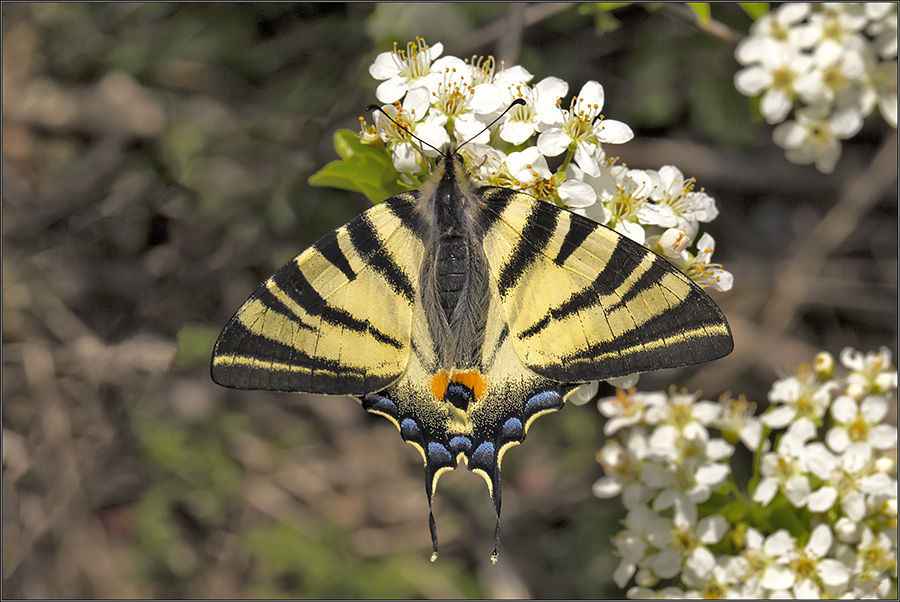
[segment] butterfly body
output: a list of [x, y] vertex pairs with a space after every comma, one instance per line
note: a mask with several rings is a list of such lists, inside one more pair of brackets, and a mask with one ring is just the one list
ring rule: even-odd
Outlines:
[[[424, 458], [427, 499], [431, 505], [439, 476], [463, 462], [487, 481], [497, 518], [493, 560], [499, 547], [500, 467], [504, 452], [523, 441], [534, 418], [561, 408], [567, 396], [583, 382], [712, 360], [732, 351], [731, 333], [722, 313], [703, 291], [667, 262], [641, 246], [584, 217], [510, 189], [474, 186], [459, 155], [446, 151], [433, 179], [425, 188], [388, 198], [317, 242], [269, 278], [238, 311], [217, 340], [212, 363], [212, 379], [223, 386], [356, 396], [367, 411], [387, 417]], [[432, 513], [429, 520], [436, 558], [437, 536]]]

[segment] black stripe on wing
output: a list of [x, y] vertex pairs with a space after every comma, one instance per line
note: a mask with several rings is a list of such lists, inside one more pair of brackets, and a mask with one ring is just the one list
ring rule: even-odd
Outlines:
[[500, 295], [504, 296], [517, 283], [519, 279], [542, 253], [552, 238], [560, 213], [556, 211], [545, 211], [543, 205], [550, 209], [550, 204], [540, 203], [532, 208], [526, 220], [525, 226], [509, 259], [500, 269], [498, 285]]
[[[570, 296], [567, 300], [556, 307], [549, 308], [547, 314], [540, 320], [522, 332], [521, 337], [526, 338], [536, 335], [548, 326], [550, 322], [566, 318], [578, 312], [600, 304], [603, 296], [613, 293], [640, 264], [643, 257], [648, 251], [642, 252], [626, 244], [617, 244], [608, 261], [595, 279], [587, 286]], [[655, 263], [650, 271], [658, 278], [667, 271]], [[612, 306], [604, 308], [607, 312], [615, 309], [624, 302], [624, 298]], [[633, 297], [632, 290], [628, 290], [628, 296]]]
[[415, 296], [415, 290], [407, 275], [392, 257], [374, 226], [365, 214], [347, 224], [347, 230], [353, 247], [360, 255], [368, 266], [379, 272], [389, 284], [394, 291], [403, 296], [408, 303], [413, 303]]
[[310, 315], [319, 316], [330, 324], [340, 326], [356, 332], [363, 333], [367, 332], [377, 340], [396, 349], [400, 349], [404, 346], [402, 342], [374, 327], [368, 319], [359, 319], [343, 309], [334, 307], [327, 302], [309, 283], [296, 263], [292, 261], [285, 265], [273, 275], [272, 280], [280, 290]]
[[216, 345], [215, 356], [229, 361], [214, 361], [212, 368], [212, 378], [217, 384], [240, 389], [258, 389], [293, 392], [299, 391], [327, 394], [362, 394], [385, 387], [393, 379], [380, 379], [373, 377], [366, 368], [315, 356], [311, 356], [302, 350], [255, 334], [246, 329], [240, 322], [234, 321], [228, 325]]
[[[576, 379], [594, 380], [661, 369], [685, 366], [717, 359], [730, 353], [733, 349], [733, 340], [724, 317], [718, 307], [703, 293], [699, 289], [691, 291], [680, 303], [654, 316], [633, 330], [622, 334], [612, 341], [599, 341], [580, 351], [564, 357], [567, 375], [573, 375]], [[597, 358], [602, 358], [604, 376], [598, 376]], [[646, 344], [665, 341], [665, 345], [658, 345], [642, 349]]]

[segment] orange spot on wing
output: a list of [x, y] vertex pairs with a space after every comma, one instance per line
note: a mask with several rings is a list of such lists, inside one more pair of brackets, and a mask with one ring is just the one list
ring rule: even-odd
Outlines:
[[435, 398], [440, 401], [443, 401], [445, 392], [449, 382], [449, 377], [446, 371], [442, 369], [431, 378], [431, 390]]
[[486, 392], [487, 384], [485, 379], [479, 371], [475, 370], [461, 372], [457, 372], [453, 374], [452, 380], [468, 387], [473, 392], [475, 399], [481, 399]]

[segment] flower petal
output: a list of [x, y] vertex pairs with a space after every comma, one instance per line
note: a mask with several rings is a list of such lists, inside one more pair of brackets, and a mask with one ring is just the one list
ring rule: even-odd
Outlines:
[[624, 143], [630, 141], [634, 136], [633, 132], [628, 125], [620, 121], [612, 119], [601, 119], [595, 129], [599, 128], [597, 134], [597, 138], [601, 143], [618, 144]]
[[560, 128], [553, 128], [541, 133], [537, 140], [537, 147], [542, 155], [549, 157], [553, 157], [557, 156], [567, 149], [571, 141], [570, 137]]

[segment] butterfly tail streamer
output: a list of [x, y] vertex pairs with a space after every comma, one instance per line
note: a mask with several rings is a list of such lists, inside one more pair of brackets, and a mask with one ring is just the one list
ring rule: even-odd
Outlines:
[[[433, 551], [430, 558], [431, 562], [435, 562], [439, 555], [439, 548], [436, 525], [432, 507], [433, 496], [433, 492], [429, 491], [428, 493], [429, 507], [429, 526], [433, 547]], [[426, 483], [426, 489], [430, 489], [427, 482]]]
[[495, 483], [493, 488], [492, 495], [496, 518], [496, 522], [494, 540], [494, 546], [490, 558], [492, 564], [496, 564], [499, 556], [499, 552], [501, 532], [500, 512], [501, 504], [501, 488], [499, 474], [499, 465], [496, 470]]

